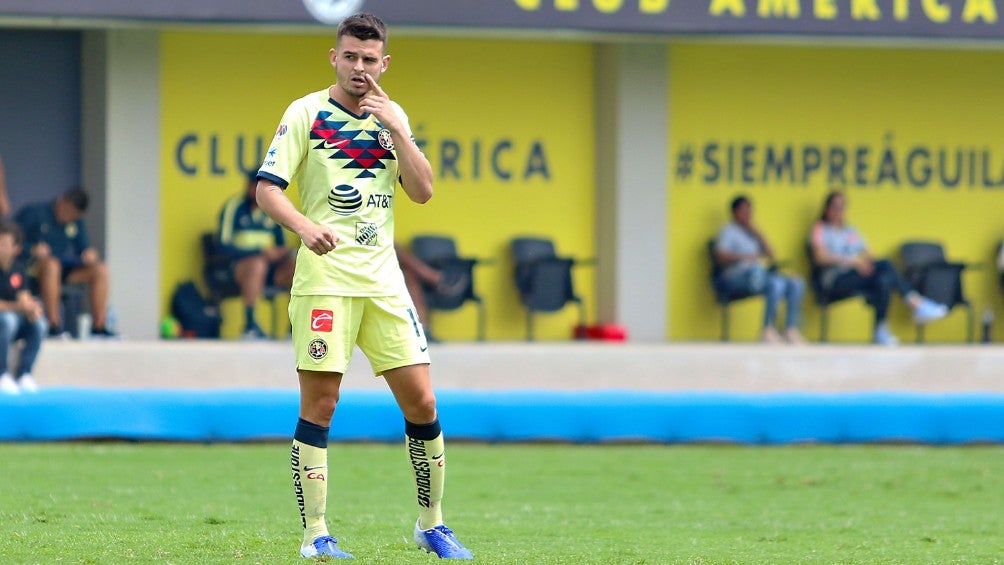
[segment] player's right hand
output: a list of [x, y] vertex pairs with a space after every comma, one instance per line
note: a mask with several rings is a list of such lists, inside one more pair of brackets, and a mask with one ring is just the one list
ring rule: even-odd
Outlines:
[[314, 224], [308, 229], [298, 235], [303, 243], [313, 252], [318, 255], [323, 255], [334, 249], [337, 245], [339, 239], [330, 227]]

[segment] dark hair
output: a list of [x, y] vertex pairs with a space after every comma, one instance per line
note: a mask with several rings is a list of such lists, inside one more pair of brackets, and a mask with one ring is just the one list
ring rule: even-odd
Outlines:
[[839, 197], [843, 197], [843, 192], [835, 190], [827, 194], [820, 214], [820, 221], [826, 223], [826, 214], [832, 203], [835, 198]]
[[12, 235], [16, 244], [21, 244], [23, 241], [23, 233], [20, 227], [15, 222], [4, 220], [0, 220], [0, 236], [7, 234]]
[[741, 205], [745, 203], [751, 203], [748, 197], [744, 195], [739, 195], [732, 200], [730, 206], [731, 212], [734, 214]]
[[77, 187], [69, 190], [62, 195], [62, 198], [71, 204], [74, 208], [80, 212], [85, 212], [89, 203], [89, 197], [83, 188]]
[[378, 17], [369, 13], [358, 13], [345, 19], [339, 24], [336, 35], [336, 40], [340, 40], [342, 36], [348, 35], [364, 41], [367, 40], [377, 40], [383, 42], [385, 47], [387, 42], [387, 33], [385, 23]]

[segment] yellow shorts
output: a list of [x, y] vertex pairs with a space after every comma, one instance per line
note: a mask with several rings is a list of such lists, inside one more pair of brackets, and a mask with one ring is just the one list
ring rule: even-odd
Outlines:
[[430, 362], [427, 341], [410, 297], [406, 294], [402, 296], [356, 297], [328, 296], [292, 296], [288, 310], [291, 323], [297, 369], [341, 373], [347, 370], [355, 345], [365, 354], [375, 375], [382, 375], [384, 371], [400, 367]]

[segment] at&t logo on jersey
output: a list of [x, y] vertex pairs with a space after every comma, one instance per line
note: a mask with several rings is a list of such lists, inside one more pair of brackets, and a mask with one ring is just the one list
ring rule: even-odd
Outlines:
[[338, 215], [346, 216], [350, 215], [359, 210], [362, 206], [362, 196], [356, 188], [348, 185], [339, 185], [329, 190], [328, 201], [329, 207]]
[[333, 328], [333, 311], [329, 310], [313, 309], [311, 313], [311, 325], [310, 330], [314, 332], [331, 332]]

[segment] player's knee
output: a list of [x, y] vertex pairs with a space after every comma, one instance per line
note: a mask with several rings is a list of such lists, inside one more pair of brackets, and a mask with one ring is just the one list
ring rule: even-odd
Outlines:
[[436, 400], [434, 396], [430, 394], [401, 407], [405, 417], [409, 421], [419, 423], [432, 422], [436, 417]]
[[239, 261], [236, 266], [236, 270], [238, 276], [247, 277], [255, 277], [262, 276], [267, 272], [268, 264], [264, 257], [259, 255], [245, 257]]
[[333, 395], [328, 395], [314, 399], [308, 406], [306, 412], [312, 421], [325, 421], [329, 422], [332, 418], [338, 402], [338, 394]]
[[62, 266], [58, 259], [51, 257], [47, 257], [38, 260], [37, 265], [37, 269], [40, 276], [61, 276]]

